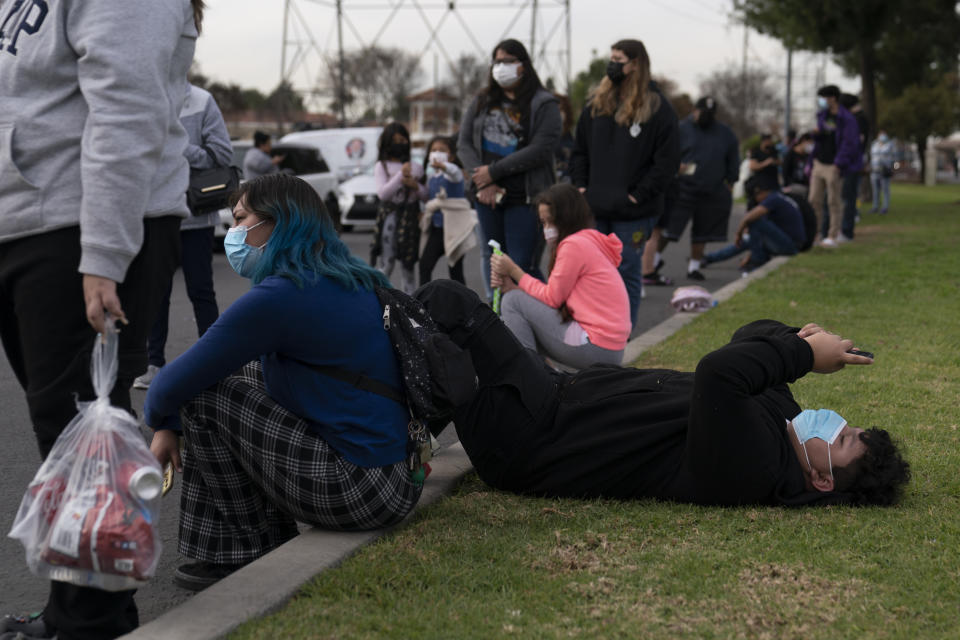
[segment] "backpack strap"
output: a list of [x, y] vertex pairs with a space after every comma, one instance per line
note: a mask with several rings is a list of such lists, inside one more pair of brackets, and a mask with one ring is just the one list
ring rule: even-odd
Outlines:
[[392, 386], [363, 374], [354, 372], [338, 367], [327, 365], [319, 365], [306, 362], [298, 359], [293, 360], [324, 375], [349, 384], [359, 389], [373, 393], [394, 401], [402, 405], [407, 406], [402, 394]]

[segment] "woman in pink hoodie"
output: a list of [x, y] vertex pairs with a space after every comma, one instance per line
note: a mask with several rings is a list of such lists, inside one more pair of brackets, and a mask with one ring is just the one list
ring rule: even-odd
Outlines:
[[631, 329], [627, 290], [617, 268], [621, 261], [622, 242], [613, 234], [605, 235], [594, 229], [594, 218], [584, 197], [570, 184], [557, 184], [542, 192], [536, 199], [536, 207], [550, 251], [549, 278], [546, 284], [524, 272], [506, 255], [494, 255], [491, 259], [491, 285], [500, 287], [505, 294], [502, 300], [502, 319], [523, 345], [568, 366], [582, 368], [594, 364], [620, 364]]

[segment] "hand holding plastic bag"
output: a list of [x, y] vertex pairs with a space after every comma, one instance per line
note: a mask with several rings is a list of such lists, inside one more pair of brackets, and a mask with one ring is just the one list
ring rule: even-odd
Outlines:
[[161, 468], [142, 438], [137, 423], [128, 412], [110, 405], [108, 397], [116, 379], [118, 339], [112, 320], [108, 318], [105, 338], [97, 337], [92, 354], [91, 371], [96, 400], [78, 404], [78, 414], [63, 431], [27, 489], [9, 536], [20, 540], [26, 550], [27, 564], [33, 573], [44, 578], [113, 591], [136, 588], [154, 574], [162, 548], [157, 527], [158, 504], [162, 482]]

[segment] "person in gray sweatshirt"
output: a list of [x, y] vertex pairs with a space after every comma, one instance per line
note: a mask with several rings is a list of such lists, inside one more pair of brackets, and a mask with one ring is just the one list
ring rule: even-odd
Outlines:
[[[187, 90], [187, 73], [195, 48], [203, 6], [202, 0], [1, 0], [0, 5], [0, 336], [9, 362], [24, 390], [41, 455], [46, 457], [60, 433], [76, 413], [75, 399], [93, 400], [88, 363], [96, 332], [104, 330], [106, 312], [121, 322], [118, 378], [110, 398], [114, 405], [130, 409], [130, 384], [146, 366], [146, 338], [160, 302], [156, 291], [176, 267], [181, 219], [186, 216], [187, 161], [184, 155], [187, 138], [178, 116]], [[0, 619], [0, 634], [39, 638], [56, 636], [62, 640], [113, 638], [131, 631], [139, 624], [132, 591], [110, 592], [54, 581], [42, 616]]]
[[[180, 228], [181, 258], [180, 262], [188, 296], [193, 307], [198, 336], [202, 336], [219, 315], [214, 288], [212, 264], [215, 225], [220, 223], [219, 210], [198, 215], [192, 215], [183, 221]], [[232, 147], [224, 119], [212, 95], [200, 87], [189, 85], [186, 99], [180, 113], [180, 120], [188, 135], [188, 144], [185, 152], [191, 171], [229, 166], [232, 159]], [[148, 340], [148, 364], [146, 372], [134, 380], [133, 388], [147, 389], [159, 369], [165, 365], [165, 346], [167, 341], [169, 308], [172, 283], [172, 277], [166, 284], [158, 313]]]

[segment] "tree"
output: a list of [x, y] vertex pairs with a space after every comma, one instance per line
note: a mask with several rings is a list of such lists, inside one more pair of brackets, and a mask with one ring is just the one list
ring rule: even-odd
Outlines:
[[[399, 49], [375, 46], [344, 53], [344, 107], [354, 115], [353, 119], [367, 112], [372, 112], [381, 120], [397, 119], [404, 120], [408, 117], [409, 106], [407, 98], [419, 83], [422, 75], [419, 57]], [[334, 61], [328, 67], [331, 83], [335, 96], [339, 96], [339, 67]], [[335, 98], [330, 108], [339, 109], [339, 101]]]
[[471, 54], [461, 54], [453, 63], [450, 68], [452, 80], [440, 86], [443, 91], [457, 98], [458, 108], [454, 115], [455, 120], [459, 122], [463, 111], [469, 103], [487, 83], [489, 72], [489, 66], [485, 61]]
[[858, 72], [861, 78], [863, 108], [871, 122], [877, 122], [877, 84], [879, 80], [888, 94], [924, 78], [921, 83], [931, 87], [943, 73], [955, 70], [960, 49], [960, 18], [957, 14], [955, 0], [858, 0], [854, 2], [838, 2], [834, 0], [733, 0], [735, 11], [748, 26], [778, 39], [788, 48], [832, 53], [847, 71]]
[[910, 140], [916, 143], [921, 162], [920, 181], [924, 179], [925, 171], [927, 139], [929, 135], [946, 136], [953, 132], [960, 122], [960, 83], [956, 74], [944, 74], [936, 85], [913, 84], [905, 88], [898, 95], [888, 97], [884, 94], [881, 106], [879, 123], [886, 131], [903, 140]]
[[762, 68], [753, 67], [744, 75], [739, 67], [730, 66], [713, 72], [700, 86], [701, 94], [712, 96], [717, 102], [717, 119], [729, 126], [741, 142], [763, 130], [766, 123], [782, 114], [782, 100], [769, 72]]
[[657, 84], [660, 90], [668, 99], [675, 111], [678, 118], [680, 119], [684, 118], [690, 114], [694, 108], [694, 104], [692, 99], [688, 93], [680, 91], [678, 85], [672, 80], [664, 76], [654, 76], [654, 80]]

